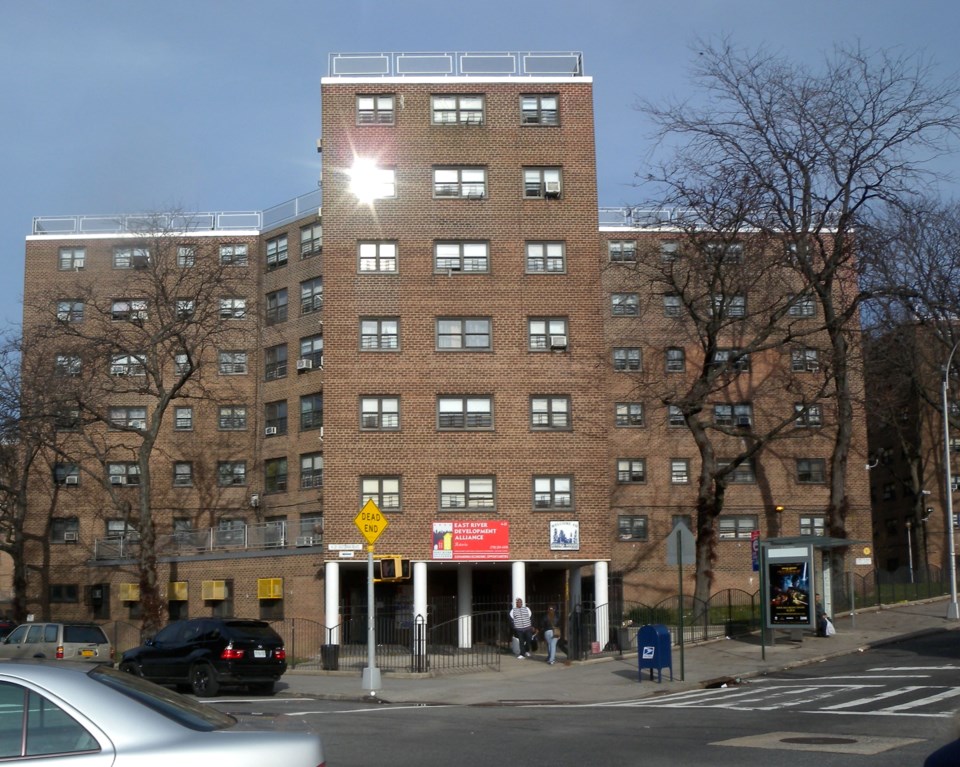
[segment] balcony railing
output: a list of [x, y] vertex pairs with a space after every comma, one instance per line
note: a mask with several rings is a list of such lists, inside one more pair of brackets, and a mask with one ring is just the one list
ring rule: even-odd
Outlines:
[[429, 76], [522, 77], [583, 76], [583, 53], [576, 51], [553, 52], [512, 51], [508, 52], [426, 52], [330, 53], [328, 59], [328, 77], [419, 77]]
[[[297, 526], [284, 523], [270, 523], [258, 525], [245, 525], [227, 528], [210, 528], [199, 530], [180, 531], [170, 534], [158, 535], [156, 539], [156, 554], [161, 557], [193, 556], [207, 553], [252, 550], [273, 550], [322, 546], [322, 534], [318, 533], [315, 524], [308, 525], [309, 530], [303, 535]], [[132, 559], [138, 556], [140, 549], [140, 539], [138, 534], [126, 534], [97, 539], [94, 545], [94, 560]]]

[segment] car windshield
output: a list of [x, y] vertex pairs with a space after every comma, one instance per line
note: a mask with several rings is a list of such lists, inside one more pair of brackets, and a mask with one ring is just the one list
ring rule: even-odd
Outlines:
[[99, 666], [93, 669], [88, 675], [98, 682], [113, 689], [145, 706], [190, 729], [201, 731], [210, 731], [230, 728], [236, 724], [236, 719], [209, 706], [205, 706], [187, 697], [149, 682], [131, 674], [121, 672], [112, 668]]
[[69, 643], [94, 643], [103, 644], [108, 642], [102, 630], [96, 626], [68, 625], [64, 625], [63, 630], [64, 642]]

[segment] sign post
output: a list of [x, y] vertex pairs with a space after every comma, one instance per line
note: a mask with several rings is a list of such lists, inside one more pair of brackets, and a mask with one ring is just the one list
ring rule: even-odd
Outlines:
[[683, 575], [683, 566], [696, 564], [696, 542], [693, 534], [683, 522], [678, 520], [674, 528], [667, 537], [667, 565], [676, 565], [678, 569], [679, 595], [679, 619], [678, 623], [680, 655], [680, 678], [683, 682], [685, 675], [684, 662]]
[[390, 523], [372, 499], [368, 499], [354, 520], [355, 524], [368, 543], [367, 550], [368, 554], [367, 573], [368, 578], [367, 591], [368, 615], [368, 664], [362, 675], [362, 686], [372, 697], [381, 686], [380, 670], [376, 667], [375, 656], [376, 639], [375, 634], [374, 568], [374, 544]]

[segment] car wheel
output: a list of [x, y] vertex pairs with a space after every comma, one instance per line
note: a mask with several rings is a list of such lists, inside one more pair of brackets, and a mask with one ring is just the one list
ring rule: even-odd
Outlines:
[[216, 695], [219, 690], [219, 683], [216, 678], [214, 670], [208, 664], [197, 664], [190, 669], [190, 684], [193, 694], [199, 697], [211, 697]]
[[142, 672], [138, 665], [132, 662], [125, 662], [120, 664], [119, 669], [122, 672], [131, 674], [135, 676], [142, 677]]
[[252, 683], [248, 685], [251, 692], [256, 695], [262, 695], [269, 696], [275, 693], [275, 682], [263, 682], [261, 683]]

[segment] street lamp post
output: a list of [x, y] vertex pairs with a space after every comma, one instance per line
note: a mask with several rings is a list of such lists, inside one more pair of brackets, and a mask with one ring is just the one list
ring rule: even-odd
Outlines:
[[953, 345], [943, 370], [941, 392], [944, 442], [945, 507], [949, 563], [948, 562], [951, 594], [951, 599], [946, 616], [948, 620], [955, 620], [960, 619], [960, 606], [958, 606], [956, 561], [955, 546], [955, 531], [952, 496], [953, 491], [951, 465], [948, 398], [949, 372], [954, 354], [960, 346], [960, 340]]
[[914, 575], [913, 560], [911, 531], [912, 529], [912, 520], [906, 520], [905, 525], [907, 534], [908, 554], [910, 584], [914, 583]]

